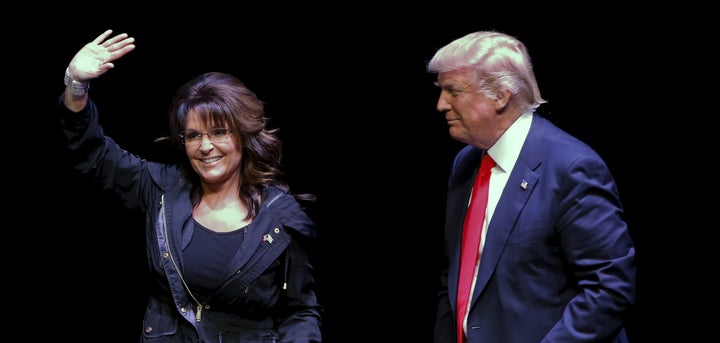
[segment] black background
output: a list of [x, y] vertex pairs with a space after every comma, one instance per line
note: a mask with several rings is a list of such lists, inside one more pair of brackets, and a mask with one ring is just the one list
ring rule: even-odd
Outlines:
[[[323, 329], [326, 342], [431, 342], [436, 291], [439, 277], [446, 178], [452, 157], [460, 146], [449, 138], [444, 116], [435, 110], [438, 90], [424, 67], [437, 48], [475, 30], [498, 30], [514, 35], [527, 43], [543, 96], [549, 102], [541, 107], [541, 113], [597, 150], [613, 171], [637, 247], [638, 299], [628, 318], [628, 330], [634, 342], [678, 342], [702, 329], [704, 319], [688, 310], [699, 296], [693, 292], [709, 273], [692, 261], [697, 248], [688, 247], [694, 223], [677, 205], [664, 201], [671, 193], [662, 188], [672, 162], [667, 151], [690, 134], [666, 134], [670, 128], [683, 128], [685, 120], [664, 121], [668, 112], [678, 117], [676, 98], [684, 92], [666, 81], [675, 73], [666, 43], [672, 31], [661, 18], [604, 7], [562, 13], [546, 8], [547, 15], [477, 7], [430, 8], [425, 14], [381, 8], [296, 5], [265, 9], [215, 7], [209, 5], [153, 11], [116, 7], [110, 15], [99, 11], [91, 15], [58, 8], [53, 20], [34, 18], [36, 34], [19, 35], [9, 28], [11, 57], [18, 58], [8, 72], [20, 74], [13, 85], [17, 94], [5, 100], [19, 106], [12, 125], [25, 141], [13, 141], [10, 189], [21, 188], [22, 233], [10, 245], [29, 243], [34, 251], [24, 251], [21, 264], [10, 261], [19, 299], [32, 299], [25, 307], [36, 319], [22, 322], [32, 327], [31, 335], [72, 337], [89, 343], [109, 334], [117, 342], [135, 341], [140, 333], [145, 298], [143, 217], [124, 210], [118, 201], [72, 171], [66, 161], [52, 107], [63, 90], [62, 75], [73, 54], [108, 28], [135, 36], [137, 49], [115, 63], [117, 67], [92, 83], [90, 94], [99, 106], [105, 132], [130, 151], [149, 159], [163, 160], [165, 151], [152, 140], [167, 133], [167, 109], [174, 91], [193, 76], [210, 70], [235, 74], [258, 94], [284, 142], [284, 166], [293, 191], [315, 193], [320, 199], [309, 210], [321, 230], [315, 252], [320, 301], [326, 306]], [[38, 323], [58, 323], [62, 331], [36, 330]], [[686, 229], [679, 234], [669, 230], [677, 225]], [[685, 197], [682, 206], [691, 206], [693, 197]], [[28, 135], [43, 138], [29, 145]]]

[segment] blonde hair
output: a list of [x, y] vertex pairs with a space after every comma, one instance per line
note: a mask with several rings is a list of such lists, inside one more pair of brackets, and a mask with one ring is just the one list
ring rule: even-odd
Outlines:
[[523, 112], [534, 111], [537, 107], [546, 102], [542, 97], [535, 77], [528, 51], [524, 44], [516, 38], [506, 34], [492, 31], [481, 31], [468, 34], [451, 42], [437, 51], [426, 67], [428, 71], [436, 73], [445, 72], [472, 67], [479, 91], [489, 98], [497, 99], [500, 91], [506, 89], [512, 93], [511, 103]]

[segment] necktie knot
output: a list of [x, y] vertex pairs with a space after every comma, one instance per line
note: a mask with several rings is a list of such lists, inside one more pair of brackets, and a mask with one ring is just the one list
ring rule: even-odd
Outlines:
[[496, 163], [488, 153], [485, 153], [482, 158], [480, 168], [480, 173], [484, 174], [485, 173], [490, 171], [496, 164]]

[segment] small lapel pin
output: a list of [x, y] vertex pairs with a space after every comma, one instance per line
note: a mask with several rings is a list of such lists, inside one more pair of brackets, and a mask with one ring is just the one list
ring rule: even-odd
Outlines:
[[265, 234], [263, 237], [263, 241], [267, 242], [271, 244], [273, 240], [272, 236], [269, 234]]
[[524, 189], [526, 189], [528, 185], [528, 182], [525, 180], [523, 180], [521, 184], [521, 188]]

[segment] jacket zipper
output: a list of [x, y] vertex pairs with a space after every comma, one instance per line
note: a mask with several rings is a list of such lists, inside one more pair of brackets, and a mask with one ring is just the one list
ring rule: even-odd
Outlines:
[[203, 304], [196, 298], [192, 292], [184, 279], [176, 262], [173, 256], [172, 251], [169, 245], [168, 232], [167, 225], [167, 221], [164, 204], [164, 193], [161, 197], [161, 208], [163, 220], [163, 228], [165, 236], [165, 244], [168, 251], [168, 255], [182, 283], [188, 294], [197, 305], [195, 318], [197, 323], [200, 323], [202, 320], [202, 314]]

